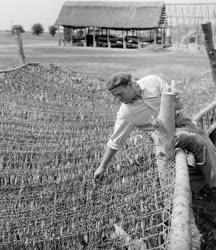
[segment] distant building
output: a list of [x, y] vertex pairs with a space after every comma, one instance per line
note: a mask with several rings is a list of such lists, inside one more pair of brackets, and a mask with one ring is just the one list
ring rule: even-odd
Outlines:
[[139, 48], [151, 43], [160, 44], [164, 45], [166, 42], [166, 33], [167, 25], [165, 4], [162, 2], [141, 2], [95, 1], [66, 1], [64, 4], [59, 14], [55, 24], [59, 29], [63, 27], [63, 35], [59, 37], [59, 43], [70, 44], [74, 46], [112, 47], [131, 48]]

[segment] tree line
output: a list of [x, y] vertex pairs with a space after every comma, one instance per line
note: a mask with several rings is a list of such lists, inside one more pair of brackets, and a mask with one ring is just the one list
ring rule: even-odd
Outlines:
[[[44, 29], [42, 25], [43, 24], [37, 23], [36, 23], [32, 26], [31, 30], [32, 34], [39, 36], [40, 35], [44, 33]], [[14, 34], [18, 31], [18, 32], [22, 33], [26, 32], [25, 31], [22, 25], [13, 25], [11, 29], [11, 33]], [[57, 31], [57, 27], [53, 25], [49, 26], [49, 33], [51, 36], [55, 36]]]

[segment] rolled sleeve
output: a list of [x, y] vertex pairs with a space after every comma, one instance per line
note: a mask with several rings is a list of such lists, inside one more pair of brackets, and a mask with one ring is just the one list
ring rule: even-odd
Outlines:
[[107, 144], [107, 146], [115, 150], [118, 150], [122, 148], [122, 146], [126, 140], [129, 136], [134, 127], [133, 123], [117, 116], [117, 119], [115, 123], [114, 130], [114, 131], [109, 140]]
[[169, 88], [169, 85], [166, 83], [168, 82], [166, 82], [160, 78], [158, 76], [158, 83], [160, 88], [160, 92], [163, 93], [163, 92], [167, 92]]
[[149, 75], [149, 76], [142, 78], [138, 81], [138, 83], [143, 91], [143, 97], [146, 98], [153, 97], [157, 97], [161, 96], [162, 93], [167, 91], [169, 86], [168, 85], [166, 82], [159, 77], [155, 75]]
[[163, 92], [167, 92], [169, 87], [167, 83], [159, 77], [157, 76], [152, 76], [152, 82], [156, 83], [155, 84], [155, 90], [154, 88], [155, 94], [157, 94], [161, 95]]

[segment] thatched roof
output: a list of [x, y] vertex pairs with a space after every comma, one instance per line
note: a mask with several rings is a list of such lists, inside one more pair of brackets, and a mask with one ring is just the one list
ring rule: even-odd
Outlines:
[[68, 1], [64, 3], [64, 4], [60, 12], [55, 25], [78, 27], [95, 27], [118, 28], [123, 28], [127, 29], [138, 28], [155, 28], [159, 26], [162, 21], [163, 23], [164, 16], [165, 6], [163, 2], [138, 2], [96, 1]]

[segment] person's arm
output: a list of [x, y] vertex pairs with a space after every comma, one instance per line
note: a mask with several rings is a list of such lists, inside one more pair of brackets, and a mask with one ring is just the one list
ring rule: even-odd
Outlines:
[[96, 170], [94, 174], [94, 180], [99, 180], [103, 179], [106, 168], [108, 164], [116, 152], [121, 149], [122, 146], [126, 140], [129, 136], [134, 127], [134, 119], [133, 115], [128, 117], [131, 119], [127, 119], [122, 111], [119, 111], [117, 115], [117, 119], [115, 123], [114, 130], [114, 131], [109, 140], [107, 144], [107, 147], [100, 164], [98, 168]]
[[117, 150], [111, 148], [107, 146], [106, 150], [104, 154], [100, 164], [98, 168], [96, 170], [94, 174], [94, 178], [95, 182], [97, 180], [102, 180], [108, 164], [117, 151]]

